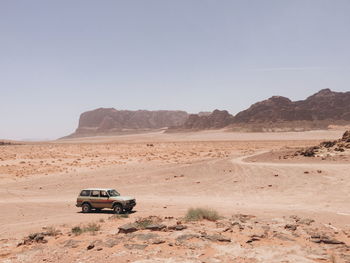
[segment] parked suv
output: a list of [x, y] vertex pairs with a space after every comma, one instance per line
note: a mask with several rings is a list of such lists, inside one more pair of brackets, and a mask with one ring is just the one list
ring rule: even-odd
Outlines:
[[135, 198], [125, 196], [121, 196], [115, 189], [91, 188], [88, 189], [85, 189], [81, 191], [77, 199], [76, 206], [82, 208], [82, 213], [87, 213], [94, 209], [99, 211], [105, 208], [113, 209], [115, 213], [120, 214], [125, 211], [130, 212], [136, 204]]

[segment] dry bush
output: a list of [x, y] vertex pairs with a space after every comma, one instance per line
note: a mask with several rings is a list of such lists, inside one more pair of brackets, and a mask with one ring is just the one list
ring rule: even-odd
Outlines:
[[86, 232], [90, 232], [94, 234], [96, 232], [100, 230], [101, 226], [95, 223], [89, 223], [88, 225], [83, 227], [77, 226], [72, 228], [71, 231], [73, 234], [78, 235], [79, 235]]
[[51, 227], [47, 227], [46, 230], [45, 234], [49, 236], [56, 236], [62, 233], [60, 232], [62, 231], [55, 229], [57, 228]]
[[201, 208], [192, 208], [188, 210], [185, 216], [185, 220], [188, 221], [197, 221], [201, 220], [216, 221], [220, 219], [221, 218], [217, 211], [211, 209]]

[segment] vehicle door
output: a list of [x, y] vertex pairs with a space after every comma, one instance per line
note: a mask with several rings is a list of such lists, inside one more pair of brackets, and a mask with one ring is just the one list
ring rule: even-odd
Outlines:
[[99, 208], [100, 206], [99, 207], [100, 191], [98, 190], [92, 190], [90, 196], [90, 202], [93, 208]]
[[112, 208], [112, 205], [113, 201], [109, 196], [107, 192], [108, 191], [101, 190], [100, 193], [100, 199], [99, 201], [101, 206], [99, 207], [102, 208]]

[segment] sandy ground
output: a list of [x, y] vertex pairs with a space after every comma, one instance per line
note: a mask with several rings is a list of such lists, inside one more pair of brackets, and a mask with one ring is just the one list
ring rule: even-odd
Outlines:
[[134, 214], [129, 215], [131, 219], [150, 215], [179, 217], [185, 214], [187, 209], [193, 207], [204, 207], [213, 208], [226, 217], [239, 213], [251, 214], [267, 220], [295, 215], [312, 218], [321, 224], [328, 224], [340, 229], [348, 229], [350, 225], [350, 181], [349, 164], [343, 160], [328, 162], [312, 162], [301, 158], [292, 163], [265, 156], [262, 161], [251, 156], [265, 154], [271, 151], [284, 151], [317, 144], [323, 140], [332, 140], [340, 138], [343, 131], [320, 131], [293, 133], [229, 133], [221, 131], [184, 134], [164, 134], [156, 133], [110, 137], [88, 138], [22, 145], [4, 146], [0, 147], [0, 235], [3, 240], [16, 240], [35, 231], [40, 231], [42, 227], [53, 226], [71, 227], [77, 224], [106, 219], [112, 215], [109, 211], [99, 213], [83, 214], [75, 206], [76, 196], [83, 187], [113, 187], [123, 194], [136, 197], [137, 203]]

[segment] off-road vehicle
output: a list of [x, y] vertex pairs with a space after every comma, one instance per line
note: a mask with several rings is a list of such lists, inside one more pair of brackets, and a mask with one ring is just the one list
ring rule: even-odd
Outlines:
[[135, 198], [125, 196], [121, 196], [115, 189], [91, 188], [88, 189], [85, 189], [81, 191], [77, 199], [76, 206], [82, 208], [82, 213], [87, 213], [94, 209], [99, 211], [105, 208], [113, 209], [115, 213], [120, 214], [125, 211], [130, 212], [136, 204]]

